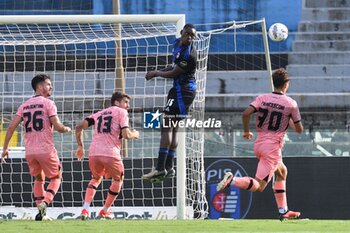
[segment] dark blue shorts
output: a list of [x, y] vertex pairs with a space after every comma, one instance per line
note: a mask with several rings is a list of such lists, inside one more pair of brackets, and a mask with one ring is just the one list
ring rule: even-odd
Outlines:
[[174, 87], [170, 89], [170, 90], [167, 97], [167, 102], [165, 107], [164, 110], [165, 115], [170, 115], [171, 117], [175, 117], [180, 119], [184, 119], [188, 113], [190, 105], [192, 104], [196, 94], [196, 90], [192, 90], [180, 89], [178, 90]]

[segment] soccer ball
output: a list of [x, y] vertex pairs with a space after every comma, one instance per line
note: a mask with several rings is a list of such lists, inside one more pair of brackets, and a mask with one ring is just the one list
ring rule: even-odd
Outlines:
[[277, 42], [284, 41], [288, 36], [288, 29], [284, 24], [280, 23], [276, 23], [272, 25], [271, 25], [269, 29], [268, 34], [270, 38], [272, 41]]

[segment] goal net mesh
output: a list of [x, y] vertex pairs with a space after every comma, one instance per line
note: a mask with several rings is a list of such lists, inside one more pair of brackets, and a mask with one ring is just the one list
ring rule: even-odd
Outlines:
[[[148, 70], [159, 69], [171, 64], [172, 45], [176, 34], [176, 24], [170, 23], [99, 24], [10, 24], [0, 25], [0, 72], [1, 86], [0, 103], [1, 131], [0, 140], [2, 146], [8, 125], [20, 104], [32, 96], [31, 80], [37, 73], [46, 73], [51, 76], [54, 90], [51, 98], [56, 103], [59, 117], [64, 124], [74, 129], [75, 125], [85, 117], [109, 105], [111, 95], [116, 89], [116, 78], [119, 74], [118, 59], [122, 61], [125, 80], [125, 92], [132, 97], [129, 114], [131, 127], [140, 131], [140, 140], [128, 141], [124, 158], [125, 178], [122, 190], [114, 206], [176, 206], [176, 179], [168, 179], [159, 185], [140, 180], [143, 173], [147, 173], [154, 166], [158, 151], [161, 131], [154, 129], [143, 129], [143, 112], [161, 110], [165, 107], [166, 95], [173, 82], [162, 79], [146, 81], [144, 77]], [[0, 206], [35, 207], [32, 190], [33, 178], [30, 177], [24, 157], [23, 129], [21, 125], [15, 133], [11, 141], [10, 161], [0, 166]], [[54, 142], [63, 166], [63, 175], [62, 184], [53, 202], [51, 207], [67, 207], [82, 206], [86, 187], [91, 178], [86, 157], [84, 161], [77, 161], [74, 154], [76, 147], [74, 133], [62, 134], [54, 132]], [[203, 218], [207, 216], [207, 203], [205, 195], [204, 164], [203, 156], [204, 134], [202, 129], [188, 129], [186, 135], [186, 150], [187, 168], [186, 181], [186, 205], [192, 207], [195, 217]], [[195, 42], [198, 53], [198, 68], [196, 75], [198, 90], [190, 115], [198, 119], [204, 119], [206, 69], [210, 35], [199, 35]], [[102, 206], [111, 181], [105, 180], [98, 189], [92, 206]], [[93, 134], [91, 130], [86, 130], [84, 139], [85, 147], [87, 150]], [[116, 55], [117, 45], [121, 45], [122, 58]]]
[[[1, 116], [0, 127], [0, 141], [2, 145], [9, 124], [19, 105], [32, 96], [31, 80], [37, 73], [46, 73], [51, 76], [54, 89], [52, 97], [58, 107], [58, 114], [62, 122], [73, 129], [77, 123], [89, 115], [110, 105], [111, 94], [117, 89], [117, 80], [123, 73], [125, 84], [125, 92], [132, 97], [129, 110], [130, 126], [140, 131], [140, 139], [128, 141], [123, 152], [124, 157], [125, 177], [122, 190], [114, 205], [118, 207], [176, 207], [176, 178], [168, 179], [156, 185], [141, 179], [142, 175], [149, 172], [155, 166], [159, 148], [160, 130], [144, 128], [144, 113], [162, 111], [166, 102], [166, 96], [173, 83], [167, 79], [159, 78], [146, 81], [144, 77], [148, 70], [161, 69], [171, 64], [172, 45], [177, 31], [175, 23], [158, 23], [106, 24], [91, 23], [87, 24], [0, 24], [0, 78], [1, 88], [0, 96]], [[246, 21], [214, 25], [217, 29], [209, 29], [204, 25], [204, 30], [200, 30], [195, 41], [197, 52], [197, 69], [196, 73], [197, 93], [189, 115], [197, 120], [204, 120], [206, 93], [211, 94], [211, 104], [221, 100], [218, 106], [233, 98], [234, 102], [246, 101], [243, 96], [227, 93], [214, 100], [213, 92], [215, 87], [206, 90], [207, 64], [214, 70], [229, 70], [236, 69], [237, 78], [244, 78], [248, 75], [259, 76], [260, 84], [265, 91], [271, 88], [263, 43], [266, 33], [261, 33], [261, 22]], [[226, 149], [218, 144], [204, 148], [204, 142], [212, 135], [217, 136], [218, 132], [210, 131], [204, 132], [204, 128], [186, 128], [185, 148], [186, 160], [186, 205], [190, 210], [191, 218], [205, 218], [209, 215], [207, 197], [213, 195], [211, 180], [205, 178], [204, 153], [217, 156]], [[63, 175], [62, 184], [51, 206], [56, 207], [81, 207], [84, 199], [85, 190], [91, 178], [87, 157], [82, 161], [78, 161], [75, 157], [76, 146], [74, 133], [62, 134], [54, 132], [54, 142], [63, 166]], [[8, 163], [0, 165], [0, 206], [35, 207], [32, 189], [33, 179], [29, 174], [27, 165], [24, 158], [23, 129], [21, 125], [15, 133], [10, 143], [11, 149]], [[110, 185], [110, 180], [104, 180], [98, 189], [93, 203], [94, 207], [102, 207]], [[84, 138], [85, 148], [88, 149], [92, 136], [92, 129], [85, 131]], [[223, 43], [234, 52], [224, 54], [214, 49]], [[219, 208], [225, 208], [219, 199], [215, 206]], [[218, 33], [222, 34], [221, 39], [211, 40]], [[209, 61], [209, 48], [214, 50]], [[250, 57], [245, 53], [252, 53]], [[117, 66], [122, 63], [122, 67]]]

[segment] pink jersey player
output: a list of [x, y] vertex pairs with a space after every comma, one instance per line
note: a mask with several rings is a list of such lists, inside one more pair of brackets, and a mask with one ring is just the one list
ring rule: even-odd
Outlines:
[[257, 138], [254, 144], [254, 150], [256, 155], [260, 162], [257, 169], [256, 177], [262, 180], [270, 181], [276, 169], [282, 158], [281, 152], [283, 144], [283, 139], [291, 118], [294, 124], [300, 122], [301, 118], [297, 104], [293, 99], [279, 92], [274, 92], [258, 96], [250, 105], [257, 112], [256, 117], [256, 122]]
[[83, 133], [82, 135], [83, 130], [93, 125], [94, 127], [94, 133], [92, 141], [89, 148], [89, 166], [92, 176], [86, 191], [83, 208], [81, 214], [81, 219], [84, 220], [88, 218], [90, 205], [95, 195], [97, 187], [100, 185], [103, 177], [108, 178], [112, 178], [112, 183], [109, 189], [103, 209], [99, 213], [99, 217], [107, 219], [115, 218], [109, 209], [119, 194], [123, 182], [124, 172], [124, 166], [120, 156], [121, 144], [121, 138], [128, 139], [137, 139], [139, 135], [138, 131], [133, 131], [128, 128], [128, 114], [126, 109], [128, 109], [130, 97], [122, 92], [114, 92], [111, 98], [111, 107], [102, 110], [85, 118], [81, 123], [76, 126], [76, 136], [78, 147], [76, 155], [79, 160], [83, 159], [84, 154]]
[[115, 106], [110, 107], [89, 116], [85, 119], [91, 124], [94, 123], [94, 135], [91, 143], [89, 149], [89, 157], [96, 156], [116, 157], [121, 160], [120, 154], [121, 144], [121, 132], [123, 128], [128, 128], [128, 114], [126, 110], [122, 108]]
[[[52, 93], [52, 87], [50, 77], [44, 74], [39, 74], [34, 77], [31, 83], [36, 95], [23, 103], [18, 109], [16, 114], [12, 120], [6, 134], [2, 156], [2, 162], [5, 162], [4, 158], [9, 156], [8, 149], [9, 142], [14, 132], [22, 121], [24, 129], [25, 158], [28, 164], [30, 174], [35, 177], [33, 188], [34, 197], [39, 211], [34, 220], [45, 220], [50, 218], [46, 216], [46, 208], [52, 201], [61, 184], [61, 166], [53, 140], [53, 131], [54, 129], [62, 133], [72, 131], [69, 127], [64, 126], [60, 121], [57, 115], [57, 109], [53, 101], [47, 99]], [[45, 191], [44, 185], [46, 176], [51, 180]]]
[[53, 137], [53, 127], [50, 121], [50, 117], [57, 116], [57, 109], [53, 101], [42, 96], [34, 96], [28, 100], [23, 103], [18, 109], [16, 114], [23, 119], [24, 131], [24, 143], [26, 147], [26, 156], [34, 155], [57, 154], [56, 150], [54, 146]]
[[225, 173], [224, 177], [217, 186], [217, 191], [222, 191], [231, 185], [254, 192], [262, 192], [274, 175], [275, 178], [273, 186], [276, 201], [281, 220], [288, 219], [298, 218], [301, 213], [289, 210], [287, 205], [286, 188], [287, 168], [282, 160], [282, 153], [283, 139], [286, 131], [289, 126], [297, 133], [301, 133], [303, 128], [299, 111], [297, 104], [294, 100], [286, 95], [289, 85], [288, 73], [285, 69], [281, 68], [272, 73], [274, 92], [258, 96], [242, 114], [243, 126], [243, 137], [250, 140], [253, 136], [249, 129], [249, 123], [251, 115], [256, 113], [256, 122], [257, 138], [254, 144], [254, 151], [258, 160], [259, 160], [255, 177], [234, 177], [231, 172]]
[[277, 92], [272, 92], [274, 93], [270, 93], [258, 96], [250, 105], [254, 108], [257, 113], [256, 116], [256, 129], [258, 133], [256, 143], [273, 142], [278, 142], [282, 144], [285, 133], [289, 125], [290, 118], [295, 123], [299, 122], [301, 119], [298, 107], [296, 101], [289, 97], [281, 93]]

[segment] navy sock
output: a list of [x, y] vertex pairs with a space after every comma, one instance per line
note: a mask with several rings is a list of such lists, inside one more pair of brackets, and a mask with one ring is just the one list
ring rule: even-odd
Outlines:
[[161, 148], [159, 149], [158, 160], [156, 170], [161, 171], [165, 169], [165, 163], [167, 158], [168, 150], [163, 148]]
[[165, 167], [168, 171], [169, 169], [174, 167], [174, 158], [176, 154], [176, 151], [170, 150], [169, 149], [167, 156], [165, 166]]

